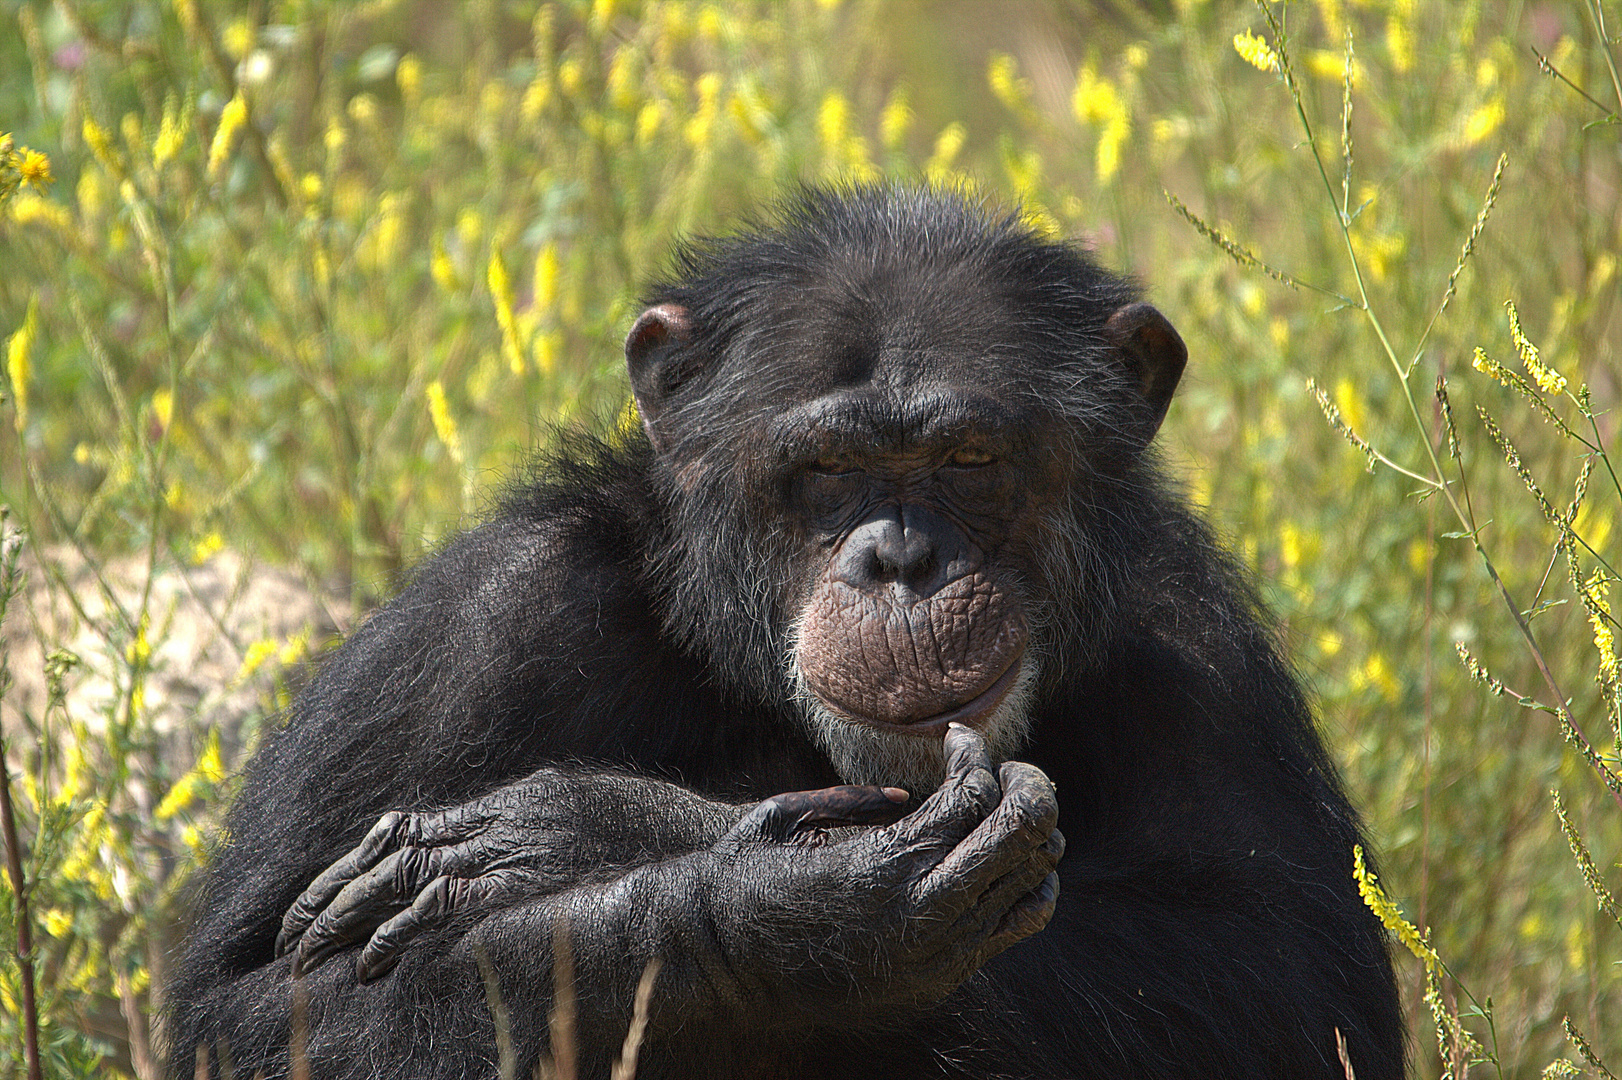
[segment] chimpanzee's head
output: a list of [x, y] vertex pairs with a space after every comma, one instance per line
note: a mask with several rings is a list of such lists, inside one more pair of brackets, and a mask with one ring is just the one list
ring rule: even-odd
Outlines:
[[682, 249], [673, 279], [655, 286], [625, 345], [630, 378], [670, 510], [670, 534], [660, 574], [667, 590], [666, 627], [707, 658], [719, 682], [802, 715], [844, 779], [931, 790], [940, 778], [942, 732], [954, 719], [981, 730], [1000, 757], [1019, 748], [1049, 670], [1087, 661], [1115, 620], [1116, 586], [1141, 492], [1153, 483], [1143, 455], [1163, 417], [1187, 356], [1177, 332], [1129, 283], [1100, 269], [1079, 248], [1040, 237], [1016, 217], [939, 189], [866, 188], [802, 191], [763, 226]]

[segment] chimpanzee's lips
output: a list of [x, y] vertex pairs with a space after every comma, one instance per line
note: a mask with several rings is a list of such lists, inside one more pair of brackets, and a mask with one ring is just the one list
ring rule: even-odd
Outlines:
[[914, 736], [941, 736], [948, 725], [954, 722], [977, 728], [1001, 703], [1016, 683], [1021, 669], [1024, 651], [1022, 647], [1012, 658], [1002, 673], [982, 692], [970, 700], [946, 712], [914, 721], [898, 722], [845, 713], [852, 719], [883, 731]]

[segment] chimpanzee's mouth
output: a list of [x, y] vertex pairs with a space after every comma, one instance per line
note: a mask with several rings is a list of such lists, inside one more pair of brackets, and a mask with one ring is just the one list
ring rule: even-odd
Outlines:
[[914, 721], [898, 722], [841, 712], [851, 719], [886, 732], [917, 736], [941, 736], [948, 725], [955, 722], [980, 730], [979, 723], [991, 715], [1017, 683], [1022, 667], [1024, 649], [1020, 648], [1013, 656], [1003, 672], [983, 691], [968, 701], [948, 711]]

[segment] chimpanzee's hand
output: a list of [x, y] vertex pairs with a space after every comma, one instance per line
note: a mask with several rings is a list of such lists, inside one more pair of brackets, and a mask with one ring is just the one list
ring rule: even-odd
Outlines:
[[1044, 927], [1053, 913], [1059, 886], [1055, 868], [1064, 850], [1054, 786], [1038, 768], [1012, 761], [995, 770], [981, 735], [954, 724], [944, 738], [948, 772], [944, 783], [915, 813], [887, 828], [867, 830], [845, 842], [811, 850], [773, 845], [778, 800], [767, 800], [752, 811], [709, 852], [715, 861], [706, 890], [715, 899], [709, 913], [722, 962], [700, 966], [731, 984], [715, 987], [738, 1008], [754, 1000], [778, 1017], [808, 1008], [828, 1016], [829, 1007], [919, 1006], [941, 1000], [995, 954]]
[[[457, 807], [438, 812], [384, 814], [359, 845], [321, 874], [287, 911], [275, 946], [278, 957], [296, 948], [294, 972], [301, 975], [352, 944], [366, 940], [356, 964], [363, 982], [390, 971], [411, 939], [457, 914], [486, 911], [558, 891], [651, 860], [689, 852], [714, 842], [747, 808], [711, 802], [671, 784], [617, 773], [575, 773], [545, 768], [529, 778]], [[824, 827], [888, 823], [900, 817], [906, 792], [872, 787], [840, 787], [777, 796], [751, 814], [753, 835], [780, 842], [817, 838]]]

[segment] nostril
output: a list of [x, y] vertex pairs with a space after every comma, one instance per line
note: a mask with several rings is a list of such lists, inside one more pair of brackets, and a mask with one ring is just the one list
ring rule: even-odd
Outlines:
[[927, 574], [933, 562], [933, 545], [925, 538], [910, 531], [900, 539], [887, 537], [873, 547], [873, 560], [879, 576], [885, 580], [913, 581]]
[[948, 574], [955, 574], [964, 552], [961, 539], [952, 526], [918, 507], [886, 508], [852, 529], [842, 545], [833, 567], [836, 578], [860, 589], [895, 587], [919, 597], [927, 597], [943, 584]]

